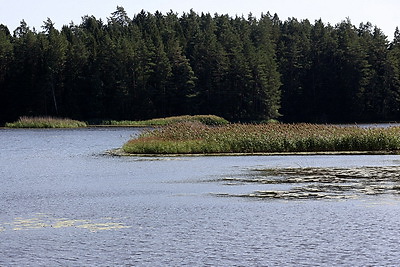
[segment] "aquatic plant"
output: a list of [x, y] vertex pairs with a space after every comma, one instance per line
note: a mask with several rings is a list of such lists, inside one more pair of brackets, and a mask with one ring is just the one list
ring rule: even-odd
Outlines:
[[74, 128], [85, 127], [87, 126], [85, 122], [83, 122], [66, 118], [44, 117], [27, 117], [23, 116], [25, 117], [20, 117], [16, 122], [10, 123], [6, 123], [5, 127], [12, 128]]
[[[374, 195], [393, 194], [398, 195], [400, 188], [397, 183], [400, 177], [400, 166], [373, 166], [369, 167], [361, 166], [359, 167], [307, 167], [260, 169], [253, 170], [249, 173], [242, 175], [231, 177], [223, 177], [217, 180], [217, 181], [231, 185], [242, 185], [246, 184], [261, 185], [260, 190], [241, 194], [233, 193], [219, 193], [213, 195], [227, 197], [241, 197], [265, 199], [283, 199], [287, 200], [308, 199], [345, 199], [358, 198], [364, 195]], [[284, 185], [279, 189], [275, 190], [264, 185]]]
[[285, 124], [281, 123], [263, 124], [231, 124], [220, 126], [209, 126], [199, 123], [186, 122], [171, 125], [144, 132], [136, 139], [128, 141], [123, 147], [124, 152], [136, 154], [163, 154], [212, 153], [237, 153], [316, 152], [361, 151], [396, 151], [400, 149], [400, 127], [378, 128], [343, 127], [331, 125], [303, 124]]

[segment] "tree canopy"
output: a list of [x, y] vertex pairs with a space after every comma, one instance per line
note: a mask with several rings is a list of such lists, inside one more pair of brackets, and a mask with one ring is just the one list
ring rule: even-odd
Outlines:
[[264, 14], [258, 19], [250, 14], [247, 18], [243, 17], [204, 13], [198, 14], [192, 10], [180, 16], [172, 11], [165, 14], [158, 12], [154, 14], [142, 11], [130, 18], [122, 7], [118, 7], [105, 22], [92, 16], [84, 16], [80, 25], [70, 24], [57, 29], [51, 19], [44, 21], [41, 32], [30, 28], [24, 21], [11, 33], [5, 24], [0, 26], [0, 123], [14, 120], [21, 116], [56, 116], [84, 120], [99, 119], [136, 120], [187, 114], [215, 114], [233, 121], [259, 121], [271, 119], [278, 119], [289, 122], [354, 122], [400, 120], [400, 34], [397, 27], [393, 41], [389, 41], [380, 29], [367, 23], [355, 27], [348, 18], [334, 26], [324, 23], [320, 20], [313, 22], [291, 18], [282, 22], [277, 15]]

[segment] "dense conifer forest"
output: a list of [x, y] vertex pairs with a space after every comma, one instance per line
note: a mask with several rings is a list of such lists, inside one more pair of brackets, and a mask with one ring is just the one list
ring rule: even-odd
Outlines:
[[130, 18], [122, 7], [118, 7], [105, 22], [92, 16], [84, 16], [79, 25], [71, 24], [57, 29], [51, 19], [47, 19], [40, 30], [30, 28], [24, 21], [12, 32], [4, 25], [0, 25], [0, 123], [16, 120], [20, 116], [48, 116], [67, 117], [80, 120], [111, 119], [118, 120], [136, 120], [187, 114], [215, 114], [232, 121], [250, 122], [277, 119], [288, 122], [318, 122], [322, 123], [400, 121], [400, 33], [397, 27], [392, 41], [379, 28], [368, 23], [356, 26], [348, 19], [334, 25], [327, 24], [320, 20], [313, 22], [292, 18], [282, 21], [278, 16], [267, 13], [258, 18], [252, 16], [244, 17], [190, 12], [179, 15], [173, 12], [153, 14], [143, 11]]

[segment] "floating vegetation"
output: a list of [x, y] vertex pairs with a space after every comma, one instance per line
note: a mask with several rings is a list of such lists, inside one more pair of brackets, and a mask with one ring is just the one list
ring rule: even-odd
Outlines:
[[130, 228], [130, 226], [127, 226], [122, 223], [118, 222], [114, 222], [115, 218], [102, 218], [98, 220], [85, 220], [77, 219], [59, 218], [55, 218], [48, 216], [44, 214], [36, 214], [35, 217], [29, 218], [21, 218], [23, 217], [16, 218], [11, 222], [0, 224], [0, 232], [8, 230], [18, 231], [29, 230], [33, 230], [47, 228], [55, 229], [64, 228], [71, 228], [86, 229], [92, 232], [107, 230], [113, 230], [126, 228]]
[[132, 154], [196, 154], [245, 153], [249, 154], [260, 153], [306, 153], [355, 151], [387, 153], [397, 153], [400, 149], [400, 127], [378, 128], [343, 127], [331, 125], [301, 124], [289, 124], [275, 123], [255, 125], [251, 124], [231, 124], [213, 127], [198, 123], [189, 123], [185, 122], [171, 125], [151, 131], [144, 132], [138, 138], [130, 140], [123, 147], [124, 152]]
[[241, 194], [215, 194], [219, 196], [242, 197], [265, 199], [341, 199], [358, 198], [364, 195], [400, 194], [400, 166], [385, 166], [381, 167], [365, 167], [343, 168], [288, 168], [256, 170], [250, 176], [222, 178], [218, 181], [232, 185], [256, 184], [263, 185], [285, 185], [289, 188], [286, 190], [260, 190], [249, 193]]
[[64, 118], [44, 117], [20, 117], [18, 121], [11, 123], [6, 123], [5, 127], [12, 128], [76, 128], [85, 127], [87, 126], [85, 122]]

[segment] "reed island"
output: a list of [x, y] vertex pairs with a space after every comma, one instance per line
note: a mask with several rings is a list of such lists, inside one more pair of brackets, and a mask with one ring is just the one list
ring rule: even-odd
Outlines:
[[215, 126], [206, 125], [198, 122], [182, 122], [143, 132], [140, 136], [125, 143], [122, 148], [123, 153], [130, 155], [145, 154], [158, 154], [162, 155], [175, 154], [228, 154], [287, 153], [320, 153], [324, 152], [333, 153], [375, 153], [379, 154], [398, 153], [400, 149], [400, 127], [378, 128], [363, 128], [355, 126], [345, 126], [310, 124], [303, 123], [297, 124], [272, 123], [260, 124], [227, 124]]

